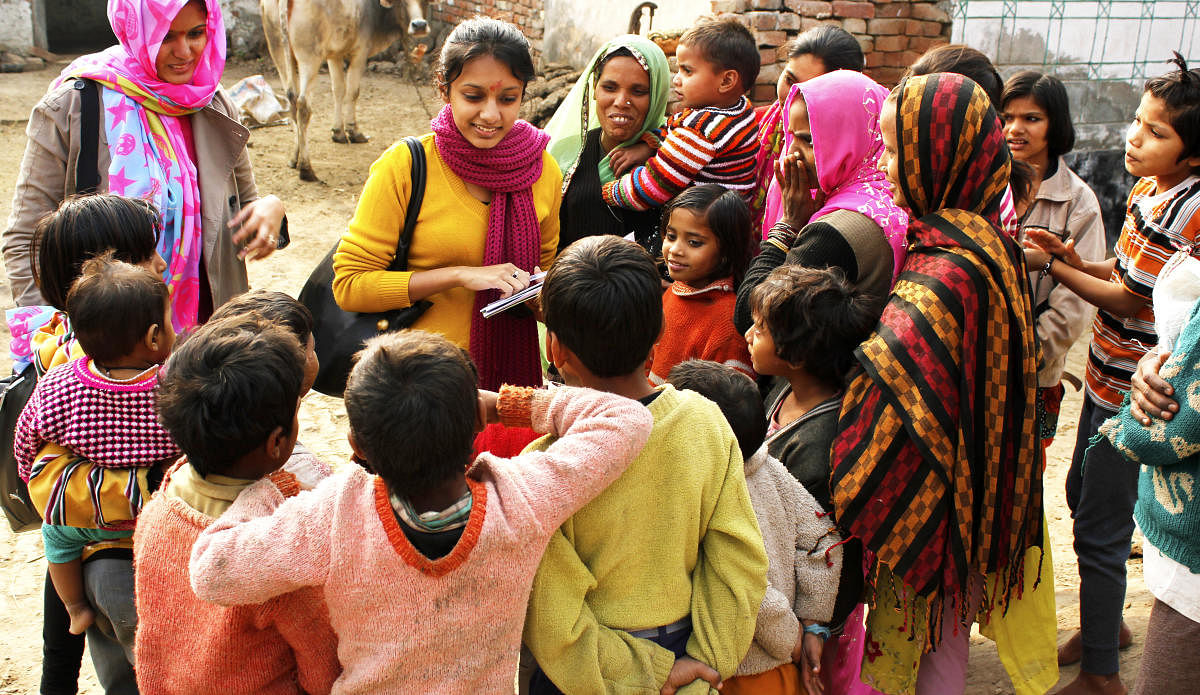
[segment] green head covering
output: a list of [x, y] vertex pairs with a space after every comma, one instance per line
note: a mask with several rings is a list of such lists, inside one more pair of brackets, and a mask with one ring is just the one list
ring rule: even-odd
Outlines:
[[[598, 77], [597, 68], [608, 55], [621, 48], [627, 48], [647, 71], [650, 79], [650, 103], [642, 127], [635, 136], [619, 145], [623, 147], [636, 143], [644, 132], [660, 127], [664, 123], [671, 76], [666, 56], [656, 43], [637, 35], [622, 35], [604, 44], [595, 54], [582, 74], [545, 127], [551, 138], [548, 150], [557, 162], [567, 181], [581, 153], [586, 133], [593, 128], [598, 127], [593, 87]], [[598, 165], [601, 183], [606, 183], [615, 179], [607, 154]]]

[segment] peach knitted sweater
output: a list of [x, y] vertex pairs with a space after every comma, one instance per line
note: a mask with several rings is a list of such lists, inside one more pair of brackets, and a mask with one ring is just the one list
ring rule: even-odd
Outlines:
[[[337, 644], [320, 587], [304, 588], [256, 605], [223, 607], [200, 600], [189, 587], [188, 564], [194, 540], [216, 520], [159, 491], [144, 507], [134, 537], [136, 607], [139, 618], [135, 644], [138, 688], [143, 695], [214, 693], [229, 695], [284, 695], [328, 693], [341, 670], [337, 658]], [[276, 502], [295, 494], [305, 485], [329, 474], [328, 468], [312, 459], [306, 470], [291, 467], [296, 472], [277, 471], [256, 484], [274, 489]], [[161, 488], [168, 488], [169, 476]]]
[[190, 564], [193, 589], [205, 599], [227, 605], [258, 602], [304, 587], [332, 587], [326, 596], [344, 670], [333, 688], [333, 693], [513, 693], [525, 609], [535, 572], [550, 536], [566, 518], [615, 480], [646, 442], [654, 421], [645, 406], [612, 394], [564, 387], [549, 391], [504, 387], [499, 407], [505, 424], [527, 426], [560, 436], [550, 448], [505, 460], [484, 452], [468, 470], [467, 480], [474, 502], [462, 537], [450, 555], [431, 561], [411, 546], [395, 519], [383, 480], [358, 469], [322, 483], [317, 489], [281, 503], [273, 515], [259, 519], [260, 511], [281, 502], [278, 489], [262, 482], [252, 485], [196, 543]]

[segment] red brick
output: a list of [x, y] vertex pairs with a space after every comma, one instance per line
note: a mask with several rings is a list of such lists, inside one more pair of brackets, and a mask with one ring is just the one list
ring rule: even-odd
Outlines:
[[745, 11], [749, 5], [748, 0], [714, 0], [711, 5], [712, 10], [715, 14], [732, 13], [739, 13]]
[[883, 66], [887, 57], [887, 54], [876, 51], [872, 51], [865, 55], [865, 66], [868, 68], [874, 68]]
[[908, 37], [901, 35], [876, 36], [874, 47], [876, 51], [886, 52], [901, 51], [908, 47]]
[[867, 21], [867, 33], [878, 36], [883, 35], [903, 34], [906, 30], [906, 19], [888, 18], [886, 19], [872, 19]]
[[936, 46], [948, 43], [946, 40], [939, 37], [923, 37], [913, 36], [908, 38], [908, 48], [923, 53]]
[[937, 22], [929, 21], [922, 22], [923, 34], [926, 36], [932, 36], [936, 37], [941, 36], [947, 36], [949, 32], [947, 31], [950, 25], [944, 25]]
[[843, 20], [842, 25], [843, 29], [852, 34], [866, 34], [866, 29], [867, 25], [865, 19], [857, 18], [848, 18]]
[[949, 14], [934, 3], [920, 2], [912, 2], [911, 7], [910, 16], [916, 19], [930, 20], [939, 22], [943, 24], [950, 24], [952, 20]]
[[831, 2], [826, 2], [810, 0], [785, 0], [786, 6], [798, 14], [804, 17], [826, 18], [832, 16], [833, 11]]
[[839, 20], [830, 18], [824, 19], [816, 19], [807, 17], [801, 18], [801, 31], [806, 31], [815, 26], [828, 25], [841, 27], [841, 23]]
[[885, 4], [875, 4], [875, 18], [907, 18], [910, 14], [910, 2], [889, 2]]
[[801, 27], [802, 18], [797, 14], [789, 12], [782, 12], [777, 15], [778, 21], [778, 28], [782, 30], [799, 30]]
[[886, 53], [883, 65], [885, 67], [894, 67], [907, 68], [918, 60], [922, 54], [916, 51], [904, 50], [906, 51]]
[[776, 89], [774, 85], [756, 84], [751, 92], [751, 100], [757, 104], [768, 104], [774, 101], [777, 97]]
[[788, 37], [784, 31], [754, 31], [756, 42], [759, 47], [774, 47], [782, 45], [786, 42]]
[[775, 12], [755, 11], [745, 12], [744, 15], [749, 22], [749, 27], [753, 30], [761, 30], [766, 31], [778, 29], [778, 16]]
[[749, 0], [749, 7], [753, 9], [764, 10], [772, 10], [783, 9], [784, 5], [783, 0]]
[[875, 6], [870, 2], [843, 0], [833, 0], [832, 5], [832, 10], [835, 16], [842, 17], [850, 17], [867, 19], [875, 17]]
[[868, 36], [856, 36], [856, 38], [864, 55], [874, 50], [874, 37]]
[[[775, 63], [780, 60], [786, 58], [786, 47], [781, 47], [777, 48], [759, 48], [760, 60], [760, 65], [764, 66], [766, 65]], [[780, 57], [781, 50], [784, 55], [783, 58]]]

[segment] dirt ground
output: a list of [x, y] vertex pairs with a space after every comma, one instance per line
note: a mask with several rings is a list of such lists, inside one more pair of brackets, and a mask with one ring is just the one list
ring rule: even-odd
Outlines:
[[[429, 119], [441, 104], [428, 86], [417, 87], [389, 74], [368, 73], [363, 83], [358, 122], [372, 138], [366, 145], [338, 145], [329, 140], [332, 110], [328, 76], [321, 75], [314, 90], [314, 115], [310, 129], [312, 161], [321, 182], [304, 183], [286, 165], [292, 147], [292, 130], [286, 127], [259, 128], [251, 133], [251, 153], [260, 192], [276, 194], [286, 203], [293, 242], [291, 247], [249, 267], [251, 285], [297, 293], [313, 267], [342, 232], [352, 214], [370, 165], [387, 146], [405, 135], [427, 132]], [[0, 640], [5, 645], [0, 658], [0, 694], [36, 692], [40, 673], [41, 595], [44, 565], [39, 533], [13, 534], [0, 523]], [[1069, 393], [1064, 403], [1058, 438], [1051, 448], [1046, 477], [1046, 506], [1053, 546], [1060, 643], [1078, 626], [1077, 568], [1071, 545], [1071, 523], [1064, 499], [1063, 484], [1073, 446], [1081, 394]], [[0, 220], [6, 220], [11, 209], [11, 194], [25, 141], [24, 131], [29, 112], [59, 67], [40, 72], [0, 75]], [[345, 439], [345, 416], [340, 401], [314, 393], [305, 396], [301, 411], [302, 441], [324, 459], [335, 463], [347, 461], [349, 452]], [[1130, 559], [1126, 617], [1135, 634], [1135, 645], [1121, 654], [1126, 685], [1133, 685], [1151, 601], [1142, 579], [1141, 559]], [[972, 638], [968, 695], [990, 695], [1013, 692], [992, 643], [976, 634]], [[226, 70], [226, 86], [250, 74], [263, 73], [278, 90], [279, 81], [269, 63], [231, 63]], [[86, 659], [80, 692], [101, 693], [90, 664]], [[1086, 337], [1074, 350], [1068, 368], [1081, 375]], [[13, 306], [5, 281], [0, 282], [0, 309]], [[1077, 667], [1064, 668], [1060, 685], [1069, 682], [1079, 672]], [[0, 345], [7, 344], [7, 330], [0, 327]], [[7, 351], [2, 351], [0, 369], [7, 370]]]

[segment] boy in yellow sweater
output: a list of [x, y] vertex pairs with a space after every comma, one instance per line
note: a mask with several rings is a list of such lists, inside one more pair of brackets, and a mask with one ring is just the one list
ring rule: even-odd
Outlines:
[[[747, 488], [738, 443], [718, 407], [694, 392], [648, 386], [644, 365], [662, 327], [661, 287], [653, 260], [636, 244], [609, 235], [582, 239], [566, 249], [549, 271], [541, 297], [547, 329], [547, 354], [567, 383], [615, 393], [643, 402], [655, 418], [649, 443], [616, 482], [567, 520], [552, 537], [535, 578], [523, 638], [539, 667], [531, 677], [529, 693], [595, 693], [633, 689], [702, 693], [734, 673], [752, 642], [757, 611], [766, 588], [767, 557]], [[549, 437], [534, 442], [529, 448], [546, 448]]]

